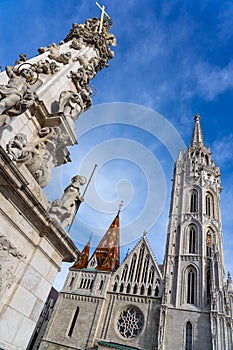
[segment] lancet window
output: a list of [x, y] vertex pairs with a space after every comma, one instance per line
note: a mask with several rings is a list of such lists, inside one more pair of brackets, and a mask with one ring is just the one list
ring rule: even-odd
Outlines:
[[144, 262], [143, 273], [142, 272], [141, 282], [142, 282], [146, 283], [147, 279], [148, 271], [149, 259], [149, 255], [147, 254]]
[[121, 279], [122, 281], [126, 281], [126, 278], [128, 269], [128, 265], [126, 264], [123, 269]]
[[188, 304], [195, 304], [196, 300], [196, 271], [194, 267], [192, 266], [190, 266], [187, 270], [187, 281], [186, 292], [187, 300], [186, 300]]
[[188, 321], [186, 324], [185, 329], [185, 350], [192, 350], [193, 348], [193, 328], [191, 322]]
[[211, 257], [212, 251], [212, 235], [210, 231], [210, 229], [207, 233], [206, 238], [206, 255], [207, 257]]
[[232, 331], [230, 323], [228, 323], [227, 326], [227, 342], [228, 344], [227, 349], [230, 349], [228, 350], [232, 349]]
[[137, 282], [139, 282], [140, 275], [142, 264], [145, 247], [145, 244], [142, 244], [140, 250], [137, 266], [135, 278], [136, 283]]
[[196, 248], [197, 232], [197, 228], [193, 225], [192, 224], [189, 228], [188, 233], [188, 253], [194, 254], [195, 252], [196, 254]]
[[135, 253], [132, 258], [131, 264], [128, 277], [128, 281], [131, 281], [132, 283], [134, 271], [136, 263], [136, 262], [137, 257]]
[[151, 285], [149, 285], [147, 295], [150, 296], [151, 296], [152, 292], [152, 288]]
[[225, 344], [226, 346], [225, 341], [225, 332], [224, 319], [222, 318], [220, 318], [220, 344], [221, 342], [220, 348], [222, 349], [226, 349]]
[[214, 205], [213, 196], [209, 193], [207, 193], [205, 199], [205, 207], [206, 215], [211, 216], [215, 217], [214, 216]]
[[76, 322], [78, 317], [79, 311], [79, 307], [77, 307], [73, 316], [68, 332], [68, 336], [71, 337], [72, 337], [72, 336]]
[[191, 191], [190, 204], [190, 212], [198, 212], [198, 194], [197, 190], [193, 190]]
[[207, 292], [207, 303], [210, 303], [210, 299], [211, 287], [210, 272], [210, 268], [207, 268], [206, 275]]
[[153, 265], [150, 269], [149, 274], [148, 282], [149, 284], [153, 284], [154, 280], [154, 274], [155, 272], [154, 271], [155, 269]]

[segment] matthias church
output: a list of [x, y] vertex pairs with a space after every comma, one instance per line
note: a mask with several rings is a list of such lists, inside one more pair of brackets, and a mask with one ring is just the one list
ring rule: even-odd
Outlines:
[[192, 350], [196, 349], [215, 350], [232, 350], [233, 290], [232, 280], [229, 273], [225, 276], [223, 257], [222, 228], [220, 206], [220, 194], [221, 190], [220, 171], [212, 159], [210, 149], [205, 147], [200, 122], [200, 116], [196, 115], [191, 143], [184, 154], [181, 150], [174, 167], [174, 171], [167, 236], [166, 250], [163, 264], [159, 265], [151, 249], [145, 233], [135, 247], [120, 265], [119, 263], [120, 221], [120, 212], [114, 219], [92, 256], [89, 256], [90, 241], [85, 247], [78, 261], [71, 267], [40, 349], [123, 349], [164, 350], [177, 349]]

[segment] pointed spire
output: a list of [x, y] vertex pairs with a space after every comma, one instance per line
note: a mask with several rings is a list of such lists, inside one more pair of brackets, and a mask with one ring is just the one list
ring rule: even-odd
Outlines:
[[79, 258], [73, 265], [71, 268], [75, 268], [79, 269], [86, 268], [88, 263], [90, 249], [90, 245], [91, 237], [90, 237]]
[[89, 262], [90, 266], [92, 266], [92, 261], [94, 261], [98, 264], [94, 267], [98, 270], [109, 271], [115, 271], [119, 267], [120, 261], [120, 246], [119, 223], [119, 218], [120, 208], [117, 214], [113, 221], [106, 232], [104, 236], [97, 247], [91, 258]]
[[194, 123], [194, 128], [192, 138], [192, 140], [190, 144], [190, 147], [197, 148], [205, 147], [200, 122], [200, 115], [198, 114], [196, 114], [194, 118], [195, 124]]

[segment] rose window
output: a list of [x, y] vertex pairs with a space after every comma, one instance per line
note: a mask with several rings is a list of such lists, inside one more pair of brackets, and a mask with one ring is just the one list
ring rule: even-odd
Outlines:
[[141, 312], [136, 309], [132, 308], [125, 309], [127, 310], [122, 311], [120, 315], [117, 323], [118, 329], [121, 335], [126, 338], [133, 338], [137, 336], [141, 332], [143, 325], [143, 316]]

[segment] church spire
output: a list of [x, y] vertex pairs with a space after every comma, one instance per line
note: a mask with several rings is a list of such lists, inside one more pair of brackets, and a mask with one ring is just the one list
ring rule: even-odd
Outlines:
[[200, 148], [205, 147], [204, 142], [203, 136], [200, 123], [200, 115], [198, 114], [196, 114], [194, 118], [195, 124], [194, 123], [194, 128], [192, 136], [192, 139], [190, 145], [191, 148]]
[[91, 237], [90, 237], [86, 245], [82, 251], [80, 256], [78, 260], [73, 264], [71, 268], [75, 268], [79, 269], [86, 268], [88, 263], [90, 248], [90, 243]]
[[103, 237], [93, 254], [88, 264], [88, 267], [93, 267], [98, 270], [107, 271], [115, 271], [119, 267], [120, 259], [120, 243], [119, 224], [119, 220], [120, 208], [116, 216]]

